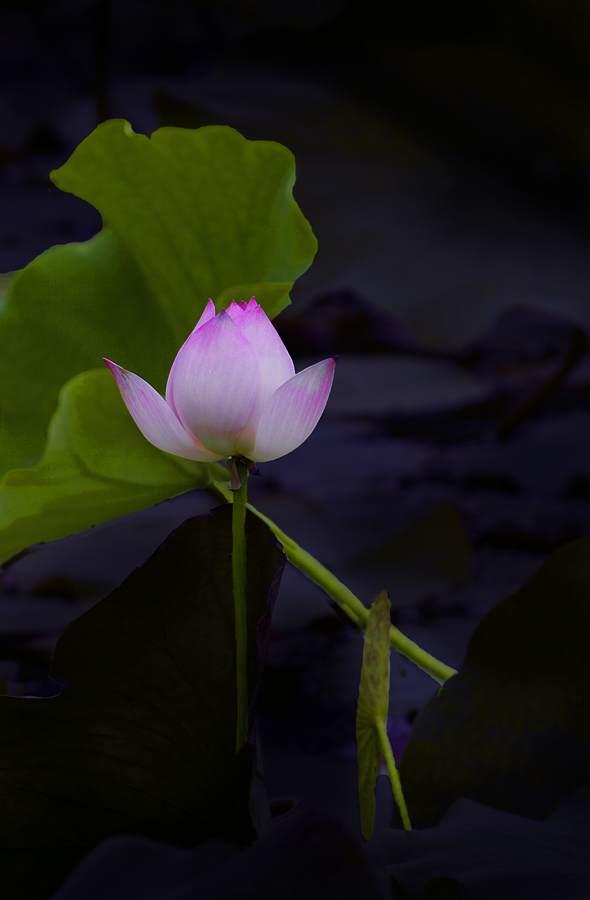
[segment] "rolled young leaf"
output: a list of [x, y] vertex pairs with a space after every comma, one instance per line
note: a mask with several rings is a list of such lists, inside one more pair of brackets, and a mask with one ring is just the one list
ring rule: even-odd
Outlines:
[[411, 828], [386, 729], [389, 701], [390, 669], [390, 603], [387, 591], [382, 591], [372, 604], [364, 637], [363, 659], [357, 709], [356, 730], [358, 757], [359, 798], [362, 836], [368, 841], [372, 837], [375, 814], [375, 792], [377, 775], [384, 754], [394, 794], [402, 815], [405, 827]]

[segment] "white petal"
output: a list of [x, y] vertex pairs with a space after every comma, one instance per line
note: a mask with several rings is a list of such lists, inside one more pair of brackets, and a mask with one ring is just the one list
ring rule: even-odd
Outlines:
[[206, 462], [212, 462], [223, 457], [211, 453], [195, 441], [185, 430], [172, 409], [153, 387], [141, 378], [106, 359], [104, 360], [115, 378], [123, 399], [132, 417], [145, 438], [155, 446], [162, 450], [181, 457]]
[[257, 430], [254, 450], [250, 458], [257, 462], [263, 462], [278, 458], [292, 451], [307, 439], [314, 429], [325, 407], [332, 384], [335, 363], [335, 359], [327, 359], [300, 372], [276, 390], [265, 405]]

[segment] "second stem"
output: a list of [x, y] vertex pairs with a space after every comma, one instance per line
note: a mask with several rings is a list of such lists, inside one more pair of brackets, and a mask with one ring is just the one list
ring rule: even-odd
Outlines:
[[232, 572], [235, 624], [236, 652], [237, 714], [236, 739], [236, 754], [240, 751], [245, 742], [247, 734], [248, 694], [248, 640], [246, 594], [246, 545], [245, 530], [248, 469], [237, 461], [237, 470], [242, 485], [233, 492], [232, 519]]

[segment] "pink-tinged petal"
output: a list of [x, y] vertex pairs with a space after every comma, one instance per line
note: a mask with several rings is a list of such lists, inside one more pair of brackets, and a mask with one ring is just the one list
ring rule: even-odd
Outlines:
[[256, 462], [263, 462], [278, 458], [292, 451], [307, 439], [314, 429], [325, 407], [331, 388], [335, 364], [335, 359], [327, 359], [300, 372], [276, 390], [265, 405], [256, 434], [255, 448], [250, 457]]
[[226, 311], [222, 311], [198, 330], [193, 332], [178, 354], [169, 380], [171, 400], [182, 424], [206, 448], [219, 456], [235, 455], [236, 441], [246, 425], [256, 401], [258, 386], [258, 370], [256, 358], [249, 343]]
[[259, 306], [253, 298], [250, 302], [240, 318], [238, 326], [243, 336], [249, 341], [258, 362], [261, 391], [266, 400], [276, 389], [295, 375], [295, 370], [293, 362], [282, 340], [261, 306]]
[[235, 301], [232, 301], [230, 305], [227, 307], [226, 311], [230, 316], [237, 325], [243, 317], [246, 306], [243, 302], [238, 305]]
[[205, 308], [201, 314], [201, 317], [176, 355], [176, 357], [168, 374], [168, 380], [166, 383], [166, 402], [174, 411], [178, 416], [172, 395], [172, 374], [176, 365], [176, 361], [196, 331], [201, 328], [209, 322], [215, 317], [215, 305], [212, 300], [209, 300]]
[[253, 448], [255, 436], [263, 410], [268, 400], [277, 389], [295, 375], [294, 363], [276, 330], [262, 308], [253, 297], [240, 318], [236, 321], [241, 333], [250, 343], [258, 365], [258, 394], [242, 438], [237, 450], [247, 457]]
[[214, 317], [216, 313], [215, 306], [214, 302], [210, 299], [209, 299], [200, 318], [199, 319], [195, 328], [199, 328], [206, 324]]
[[184, 458], [207, 462], [212, 462], [221, 458], [198, 445], [186, 431], [171, 408], [155, 389], [140, 377], [108, 360], [104, 359], [115, 379], [127, 408], [139, 429], [147, 440], [159, 449]]
[[181, 348], [173, 363], [168, 377], [165, 396], [166, 402], [173, 410], [177, 414], [173, 401], [171, 388], [172, 378], [178, 356], [188, 342], [196, 331], [212, 319], [216, 315], [215, 305], [210, 298], [197, 324]]

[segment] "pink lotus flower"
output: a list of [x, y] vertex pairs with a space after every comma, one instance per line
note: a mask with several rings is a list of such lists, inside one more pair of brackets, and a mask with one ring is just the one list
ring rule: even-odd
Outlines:
[[216, 315], [213, 301], [209, 301], [198, 323], [177, 354], [168, 377], [165, 399], [142, 378], [105, 359], [116, 381], [129, 412], [146, 439], [160, 449], [182, 457], [210, 463], [229, 457], [242, 457], [254, 462], [270, 461], [289, 453], [306, 440], [314, 429], [325, 407], [332, 384], [335, 359], [327, 359], [296, 374], [291, 356], [261, 306], [252, 298], [248, 304], [232, 302], [229, 308]]

